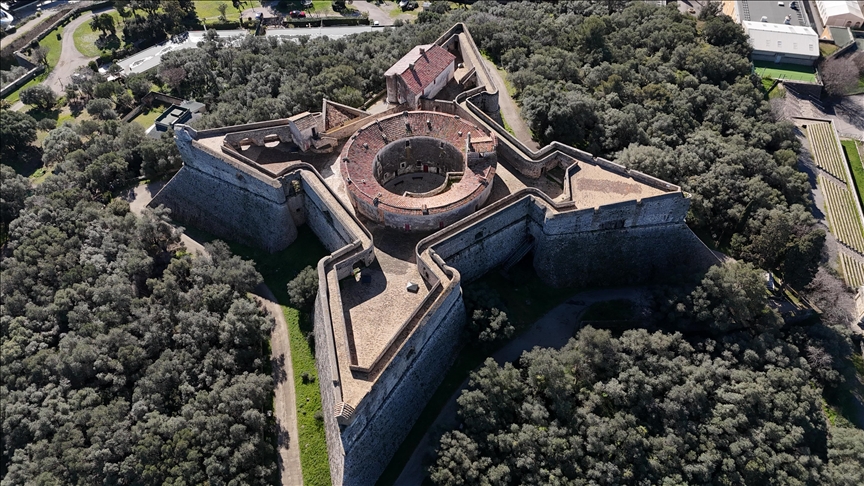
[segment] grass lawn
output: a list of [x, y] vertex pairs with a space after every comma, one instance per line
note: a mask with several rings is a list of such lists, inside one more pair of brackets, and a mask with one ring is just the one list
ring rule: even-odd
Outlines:
[[165, 107], [157, 107], [151, 108], [149, 112], [143, 112], [134, 118], [132, 121], [142, 126], [145, 130], [149, 128], [161, 114], [165, 111]]
[[860, 200], [864, 205], [864, 167], [861, 160], [859, 151], [854, 140], [842, 140], [841, 143], [847, 159], [850, 165], [856, 191], [855, 192]]
[[[307, 266], [315, 267], [321, 258], [329, 254], [308, 226], [298, 227], [298, 238], [285, 250], [272, 254], [265, 251], [234, 243], [228, 243], [233, 253], [254, 262], [257, 269], [283, 309], [289, 330], [292, 362], [295, 382], [298, 424], [298, 436], [304, 485], [310, 486], [331, 484], [323, 421], [315, 419], [315, 412], [321, 411], [321, 397], [314, 360], [314, 352], [305, 338], [306, 334], [312, 331], [313, 324], [310, 317], [288, 306], [287, 283]], [[217, 238], [193, 228], [187, 228], [186, 233], [201, 242], [211, 241]], [[316, 379], [304, 385], [301, 376], [304, 371]]]
[[16, 90], [8, 94], [4, 99], [8, 101], [11, 105], [19, 101], [20, 96], [20, 92], [24, 89], [34, 86], [44, 81], [48, 76], [48, 70], [39, 75], [33, 79], [26, 83]]
[[838, 50], [837, 45], [821, 42], [819, 44], [820, 53], [824, 58], [829, 56]]
[[[325, 437], [324, 422], [315, 417], [317, 413], [323, 413], [314, 355], [305, 338], [306, 334], [301, 328], [301, 319], [309, 320], [308, 316], [303, 316], [295, 309], [281, 305], [289, 329], [291, 353], [295, 386], [297, 410], [298, 433], [303, 481], [305, 485], [316, 486], [326, 486], [331, 484], [328, 458]], [[307, 373], [313, 378], [304, 384], [303, 373]]]
[[225, 16], [227, 20], [239, 20], [242, 10], [260, 6], [260, 1], [245, 1], [240, 7], [240, 11], [235, 8], [230, 0], [224, 1], [208, 0], [193, 1], [197, 15], [201, 19], [217, 19], [220, 15], [218, 8], [220, 3], [224, 3], [227, 7]]
[[[94, 31], [89, 27], [89, 22], [85, 22], [77, 27], [73, 34], [73, 38], [76, 49], [82, 54], [89, 57], [99, 57], [102, 53], [110, 51], [110, 49], [102, 50], [95, 45], [101, 33], [99, 30]], [[123, 19], [116, 10], [108, 13], [114, 18], [117, 33], [122, 33], [123, 23]], [[118, 38], [116, 41], [116, 47], [120, 47], [120, 42]]]
[[[573, 295], [576, 290], [572, 288], [553, 288], [544, 284], [533, 270], [532, 258], [524, 258], [505, 276], [496, 270], [490, 271], [480, 279], [467, 285], [467, 290], [476, 285], [485, 285], [498, 293], [507, 306], [506, 312], [516, 330], [516, 336], [529, 327], [541, 317]], [[495, 348], [484, 348], [477, 346], [466, 346], [462, 348], [440, 385], [424, 408], [419, 417], [379, 480], [378, 485], [390, 485], [394, 483], [416, 448], [449, 399], [471, 372], [478, 367], [501, 346], [506, 343], [501, 343]]]
[[754, 66], [756, 74], [763, 78], [786, 79], [811, 82], [815, 82], [816, 78], [815, 71], [812, 67], [790, 64], [779, 63], [781, 64], [758, 62], [754, 62]]
[[42, 167], [29, 176], [30, 181], [32, 185], [39, 185], [45, 181], [47, 177], [53, 173], [54, 167], [50, 167], [48, 168]]
[[[283, 6], [275, 6], [274, 8], [278, 11], [286, 14], [291, 11], [295, 10], [304, 11], [307, 13], [307, 18], [310, 18], [326, 16], [336, 16], [340, 15], [332, 9], [332, 1], [313, 1], [311, 7], [304, 6], [302, 1], [298, 0], [286, 1]], [[353, 8], [350, 4], [345, 4], [349, 10]]]
[[62, 36], [63, 26], [61, 26], [49, 34], [39, 42], [40, 46], [48, 48], [47, 60], [48, 64], [47, 68], [43, 73], [26, 83], [16, 90], [8, 94], [4, 99], [13, 104], [20, 100], [20, 91], [38, 84], [46, 80], [51, 70], [57, 63], [61, 53], [61, 40], [57, 39], [57, 33]]
[[40, 46], [46, 47], [49, 50], [47, 55], [48, 69], [46, 72], [50, 71], [58, 62], [61, 52], [62, 47], [61, 44], [61, 40], [57, 38], [58, 33], [62, 36], [64, 28], [63, 26], [59, 26], [55, 31], [53, 31], [46, 36], [39, 42]]

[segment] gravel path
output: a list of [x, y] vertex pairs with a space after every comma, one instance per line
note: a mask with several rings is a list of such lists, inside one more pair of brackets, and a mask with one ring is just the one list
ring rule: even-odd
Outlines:
[[[592, 303], [610, 300], [623, 299], [643, 301], [647, 298], [644, 288], [620, 288], [580, 292], [545, 315], [530, 328], [491, 356], [500, 364], [517, 360], [523, 353], [536, 347], [562, 348], [581, 327], [580, 320], [583, 313]], [[417, 447], [395, 483], [397, 486], [410, 485], [420, 486], [426, 476], [426, 469], [434, 460], [435, 448], [440, 437], [445, 432], [458, 427], [458, 408], [457, 399], [468, 384], [467, 378], [450, 398]]]
[[507, 123], [512, 130], [515, 137], [528, 148], [535, 152], [540, 148], [539, 144], [532, 139], [531, 132], [529, 128], [522, 117], [520, 109], [508, 92], [506, 86], [505, 82], [501, 74], [493, 63], [484, 58], [482, 62], [485, 62], [491, 78], [498, 87], [499, 95], [499, 105], [501, 116]]
[[77, 68], [88, 65], [89, 61], [97, 59], [96, 57], [87, 57], [81, 54], [74, 45], [74, 32], [76, 28], [82, 24], [89, 22], [93, 14], [97, 14], [114, 10], [110, 8], [103, 9], [84, 13], [70, 22], [64, 27], [61, 42], [61, 53], [57, 64], [51, 71], [44, 83], [59, 95], [63, 95], [64, 91], [64, 87], [70, 80], [72, 75]]
[[277, 439], [279, 466], [282, 486], [302, 486], [303, 482], [299, 450], [294, 377], [290, 351], [290, 344], [287, 323], [281, 308], [269, 288], [262, 283], [255, 290], [259, 301], [263, 303], [275, 320], [275, 325], [271, 333], [271, 351], [272, 371], [274, 382], [274, 411], [278, 428]]

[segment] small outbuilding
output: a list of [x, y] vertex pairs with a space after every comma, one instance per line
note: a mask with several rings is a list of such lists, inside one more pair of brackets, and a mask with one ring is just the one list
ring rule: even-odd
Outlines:
[[826, 27], [832, 26], [841, 27], [861, 28], [864, 23], [864, 14], [858, 1], [853, 0], [849, 1], [842, 1], [816, 0], [816, 4], [819, 15]]
[[750, 38], [750, 43], [753, 47], [752, 60], [812, 66], [819, 57], [818, 35], [811, 28], [791, 25], [762, 22], [743, 21], [742, 25], [745, 32]]
[[407, 103], [411, 109], [419, 109], [419, 98], [431, 99], [452, 79], [455, 71], [456, 57], [450, 52], [438, 45], [425, 45], [416, 47], [412, 50], [385, 72], [385, 77], [387, 89], [387, 102], [397, 104]]

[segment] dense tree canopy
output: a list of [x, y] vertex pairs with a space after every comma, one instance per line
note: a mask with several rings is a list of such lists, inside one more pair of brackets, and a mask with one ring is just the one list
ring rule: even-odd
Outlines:
[[146, 211], [141, 218], [130, 213], [128, 203], [110, 196], [125, 180], [131, 163], [140, 157], [143, 136], [136, 125], [108, 121], [61, 127], [54, 131], [68, 130], [57, 172], [32, 190], [3, 167], [3, 214], [13, 217], [2, 261], [0, 335], [2, 376], [0, 380], [3, 414], [0, 471], [3, 484], [273, 484], [275, 475], [274, 422], [268, 415], [273, 389], [265, 346], [273, 321], [247, 293], [262, 280], [251, 263], [232, 256], [225, 243], [207, 245], [207, 256], [189, 256], [178, 243], [179, 232], [166, 221], [166, 210]]
[[[459, 399], [462, 428], [444, 434], [431, 478], [438, 484], [824, 484], [833, 476], [860, 477], [864, 467], [860, 458], [851, 459], [864, 432], [848, 428], [831, 433], [832, 440], [845, 442], [830, 447], [818, 389], [809, 380], [808, 367], [795, 347], [768, 334], [750, 339], [739, 336], [690, 343], [681, 335], [632, 329], [615, 338], [610, 332], [587, 327], [559, 351], [540, 349], [525, 353], [518, 363], [499, 366], [491, 359], [471, 377], [470, 387]], [[839, 457], [852, 460], [844, 464]]]
[[[734, 254], [759, 266], [787, 274], [791, 284], [801, 289], [812, 278], [823, 243], [807, 210], [810, 205], [808, 178], [795, 169], [799, 144], [789, 123], [775, 121], [750, 70], [750, 47], [741, 27], [725, 16], [715, 16], [709, 8], [700, 24], [674, 7], [658, 8], [648, 2], [568, 2], [476, 2], [469, 11], [461, 10], [423, 17], [431, 22], [466, 21], [479, 47], [507, 72], [527, 122], [540, 143], [565, 142], [674, 183], [692, 194], [692, 206], [688, 221], [695, 231]], [[796, 265], [783, 264], [789, 254]], [[804, 272], [796, 272], [805, 257]], [[773, 237], [773, 245], [764, 244]]]
[[27, 114], [4, 109], [0, 111], [0, 155], [2, 155], [4, 161], [10, 161], [16, 158], [16, 152], [20, 151], [24, 149], [36, 140], [36, 130], [37, 122], [33, 117]]

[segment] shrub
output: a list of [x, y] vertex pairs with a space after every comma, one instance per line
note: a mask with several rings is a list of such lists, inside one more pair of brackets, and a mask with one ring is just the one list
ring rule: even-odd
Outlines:
[[316, 270], [310, 266], [307, 266], [292, 280], [288, 283], [287, 288], [289, 296], [289, 301], [292, 306], [298, 309], [306, 311], [310, 310], [318, 290], [318, 275]]
[[45, 118], [37, 122], [37, 128], [44, 131], [49, 131], [55, 129], [57, 125], [57, 121], [53, 119], [49, 118]]
[[25, 104], [32, 105], [44, 110], [49, 110], [54, 107], [57, 101], [57, 96], [49, 87], [43, 84], [38, 84], [22, 90], [20, 94], [20, 101]]

